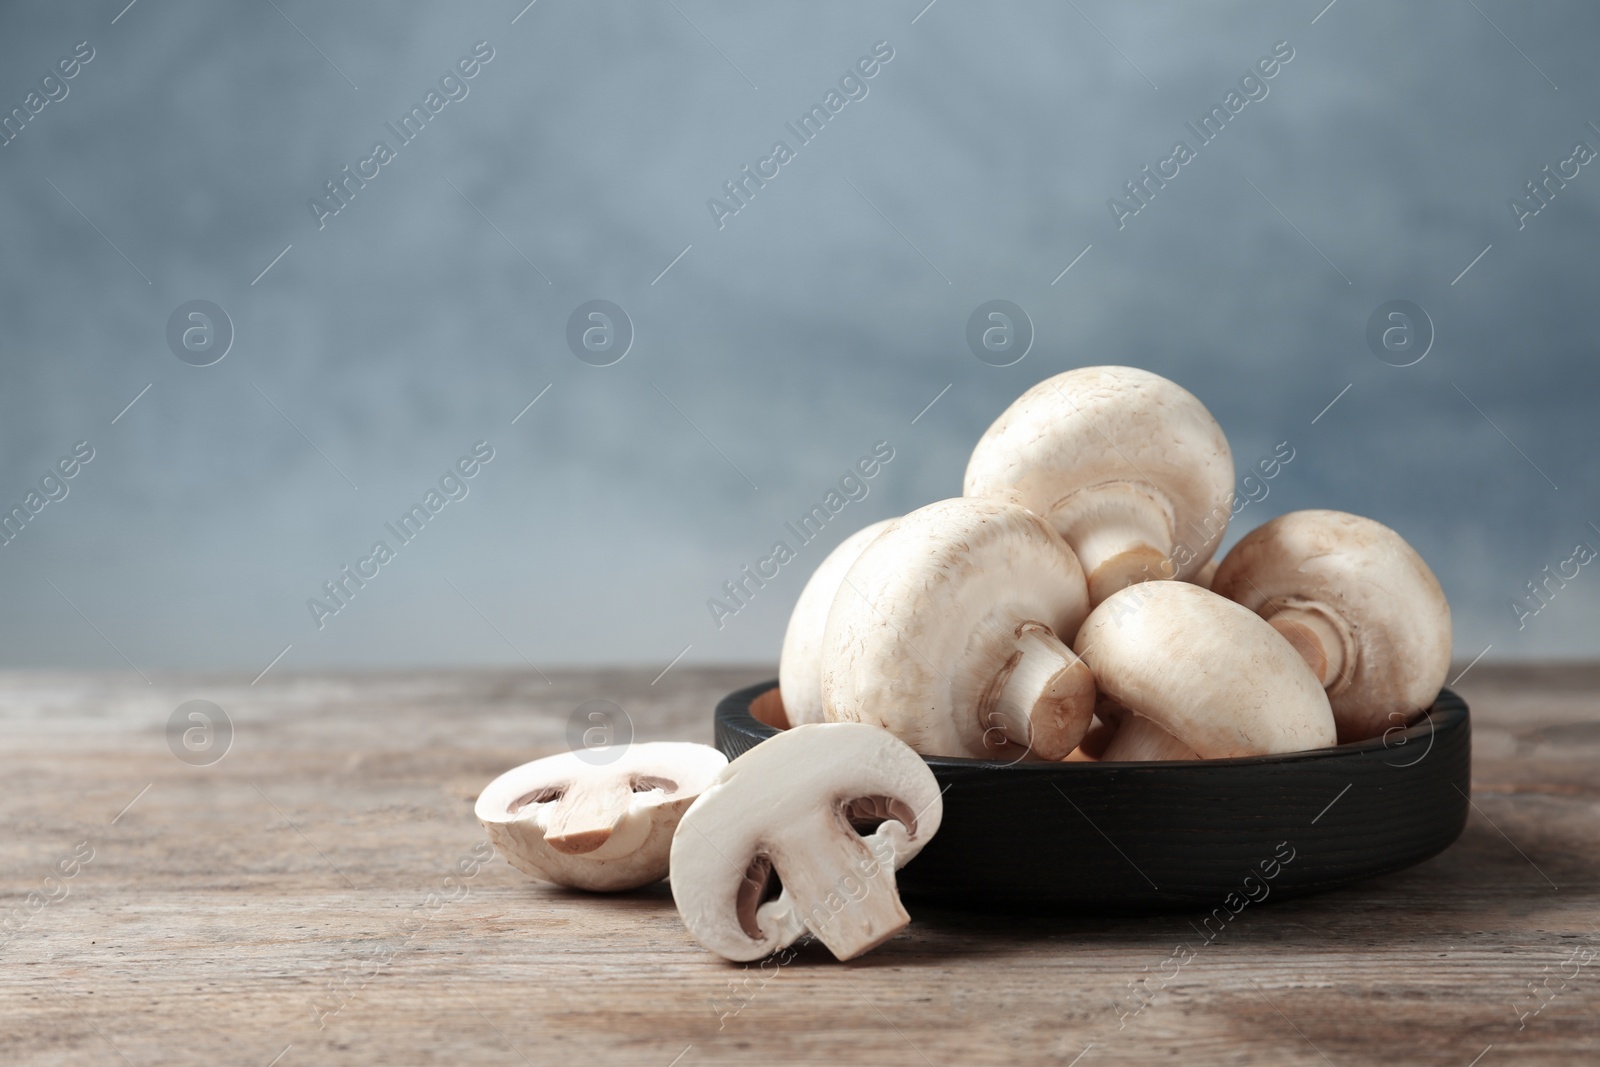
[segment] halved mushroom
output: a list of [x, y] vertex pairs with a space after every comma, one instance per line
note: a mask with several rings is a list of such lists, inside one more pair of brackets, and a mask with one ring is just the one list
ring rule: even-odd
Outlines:
[[718, 750], [700, 744], [669, 742], [631, 744], [610, 762], [596, 765], [573, 751], [523, 764], [499, 776], [482, 791], [474, 810], [496, 848], [510, 864], [529, 875], [569, 887], [600, 891], [620, 891], [645, 885], [667, 876], [672, 834], [684, 812], [728, 761]]
[[1092, 719], [1095, 691], [1090, 671], [1061, 639], [1074, 633], [1087, 614], [1087, 590], [1080, 565], [1062, 539], [1038, 516], [1019, 505], [997, 500], [957, 498], [930, 504], [899, 519], [868, 546], [847, 573], [832, 606], [823, 642], [822, 689], [828, 719], [882, 725], [922, 754], [990, 758], [1031, 754], [1046, 759], [1063, 759], [1077, 746]]
[[1157, 578], [1188, 578], [1199, 573], [1220, 543], [1231, 515], [1233, 466], [1229, 445], [1214, 418], [1194, 395], [1161, 376], [1133, 368], [1106, 366], [1072, 370], [1035, 384], [1003, 413], [978, 442], [965, 473], [964, 494], [970, 497], [999, 497], [1016, 501], [1045, 517], [1072, 547], [1088, 577], [1091, 605], [1132, 583]]
[[787, 724], [791, 726], [825, 721], [821, 684], [821, 647], [829, 610], [847, 572], [866, 547], [895, 520], [889, 519], [872, 524], [847, 537], [818, 566], [803, 589], [790, 616], [780, 656], [779, 687]]
[[1363, 740], [1410, 723], [1435, 700], [1447, 676], [1452, 643], [1452, 622], [1447, 600], [1435, 576], [1417, 552], [1397, 532], [1374, 520], [1332, 510], [1305, 510], [1282, 515], [1249, 532], [1227, 555], [1214, 578], [1213, 589], [1262, 616], [1291, 642], [1328, 691], [1341, 743]]
[[1102, 760], [1218, 758], [1293, 752], [1334, 745], [1337, 731], [1325, 691], [1295, 650], [1262, 618], [1226, 598], [1186, 582], [1156, 581], [1129, 587], [1111, 595], [1088, 616], [1073, 646], [1093, 671], [1099, 689], [1127, 711]]
[[854, 722], [800, 725], [766, 740], [727, 765], [684, 816], [671, 843], [671, 886], [677, 907], [690, 933], [709, 950], [733, 961], [757, 960], [790, 945], [809, 930], [841, 960], [851, 959], [881, 944], [910, 921], [898, 898], [894, 873], [932, 838], [942, 821], [942, 794], [928, 765], [912, 750], [884, 730]]

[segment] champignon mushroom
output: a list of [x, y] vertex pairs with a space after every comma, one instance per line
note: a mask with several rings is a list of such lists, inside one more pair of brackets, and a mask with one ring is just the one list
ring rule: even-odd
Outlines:
[[1199, 572], [1220, 543], [1231, 515], [1233, 471], [1232, 453], [1216, 420], [1192, 394], [1163, 377], [1135, 368], [1108, 366], [1075, 369], [1037, 383], [1009, 407], [982, 436], [971, 457], [964, 480], [964, 495], [1009, 498], [1044, 516], [1072, 547], [1088, 577], [1091, 605], [1129, 584], [1154, 578], [1186, 578]]
[[668, 742], [631, 744], [609, 763], [591, 763], [578, 753], [568, 752], [523, 764], [499, 776], [482, 791], [474, 810], [493, 843], [510, 864], [529, 875], [569, 887], [600, 891], [619, 891], [643, 886], [667, 876], [671, 836], [684, 812], [728, 761], [718, 750], [700, 744]]
[[1374, 520], [1332, 510], [1305, 510], [1282, 515], [1249, 532], [1227, 555], [1218, 570], [1212, 589], [1261, 615], [1298, 650], [1328, 691], [1341, 743], [1363, 740], [1408, 723], [1434, 702], [1447, 675], [1452, 643], [1452, 623], [1448, 603], [1437, 579], [1418, 553], [1397, 532]]
[[898, 898], [894, 871], [918, 853], [938, 829], [942, 816], [941, 792], [930, 768], [915, 752], [884, 730], [858, 723], [801, 724], [764, 741], [729, 764], [685, 814], [672, 841], [671, 886], [677, 907], [690, 933], [709, 950], [735, 962], [760, 959], [793, 943], [809, 929], [841, 961], [853, 958], [881, 944], [910, 921]]
[[1203, 588], [1210, 589], [1220, 562], [1216, 559], [1212, 559], [1196, 573], [1185, 580]]
[[818, 566], [803, 589], [790, 616], [781, 651], [779, 669], [779, 690], [788, 726], [825, 721], [821, 687], [821, 646], [829, 611], [846, 573], [867, 546], [892, 523], [892, 519], [872, 524], [846, 538]]
[[1093, 762], [1101, 760], [1123, 719], [1127, 714], [1126, 710], [1102, 693], [1097, 699], [1094, 718], [1077, 748], [1066, 759], [1076, 762]]
[[1294, 752], [1333, 745], [1336, 733], [1331, 709], [1322, 686], [1293, 648], [1257, 615], [1225, 598], [1187, 582], [1154, 581], [1122, 589], [1091, 611], [1073, 646], [1093, 671], [1101, 691], [1128, 711], [1101, 759], [1108, 761], [1141, 759], [1216, 758]]
[[1095, 691], [1091, 673], [1058, 635], [1073, 635], [1088, 612], [1087, 591], [1081, 568], [1067, 545], [1041, 518], [1019, 505], [997, 500], [957, 498], [930, 504], [899, 519], [868, 546], [847, 573], [832, 606], [823, 642], [822, 687], [827, 718], [880, 725], [926, 755], [988, 757], [1030, 753], [1044, 759], [1061, 760], [1077, 746], [1092, 719]]

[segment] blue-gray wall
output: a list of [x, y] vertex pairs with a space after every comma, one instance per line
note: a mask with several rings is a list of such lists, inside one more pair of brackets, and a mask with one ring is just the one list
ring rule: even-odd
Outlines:
[[[1600, 542], [1595, 417], [1600, 166], [1582, 166], [1535, 216], [1507, 206], [1529, 181], [1600, 142], [1600, 10], [1587, 3], [1345, 1], [1218, 5], [869, 0], [736, 6], [696, 0], [321, 4], [109, 1], [0, 9], [0, 110], [49, 101], [0, 153], [0, 502], [16, 505], [81, 440], [95, 453], [0, 553], [0, 665], [169, 666], [263, 667], [290, 644], [281, 665], [632, 662], [774, 660], [788, 610], [809, 569], [847, 530], [957, 492], [970, 445], [1012, 398], [1038, 379], [1079, 364], [1130, 363], [1171, 376], [1197, 394], [1224, 424], [1241, 467], [1288, 441], [1296, 456], [1238, 519], [1240, 530], [1295, 507], [1327, 506], [1369, 514], [1401, 530], [1434, 565], [1454, 605], [1462, 659], [1592, 655], [1600, 612], [1600, 575], [1585, 567], [1534, 616], [1510, 605], [1540, 571]], [[894, 450], [862, 498], [719, 630], [705, 603], [881, 440]], [[991, 298], [1020, 304], [1037, 334], [1025, 359], [1004, 368], [979, 362], [965, 341], [968, 315]], [[236, 331], [227, 357], [206, 368], [181, 363], [167, 343], [168, 317], [191, 299], [220, 304]], [[592, 298], [620, 304], [636, 333], [625, 359], [599, 368], [568, 351], [567, 319]], [[1400, 298], [1424, 307], [1437, 336], [1419, 364], [1388, 366], [1365, 339], [1373, 310]], [[495, 455], [411, 545], [384, 529], [482, 440]], [[319, 630], [305, 602], [383, 538], [396, 557]], [[1292, 54], [1205, 146], [1188, 129], [1281, 42]], [[809, 145], [787, 129], [878, 44], [889, 52]], [[1138, 213], [1118, 220], [1107, 202], [1183, 139], [1199, 150]], [[388, 130], [480, 41], [482, 61], [409, 145]], [[322, 225], [307, 202], [382, 139], [395, 156]], [[794, 156], [721, 226], [707, 202], [783, 140]], [[64, 82], [39, 83], [84, 40], [94, 55]]]

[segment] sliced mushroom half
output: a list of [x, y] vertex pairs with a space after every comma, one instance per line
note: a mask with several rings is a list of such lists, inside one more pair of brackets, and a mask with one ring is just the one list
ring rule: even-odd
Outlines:
[[800, 725], [766, 740], [726, 766], [679, 823], [671, 848], [671, 886], [676, 904], [690, 933], [709, 950], [732, 961], [758, 960], [789, 945], [809, 930], [841, 960], [857, 957], [885, 941], [910, 921], [898, 897], [894, 872], [923, 848], [939, 827], [942, 815], [941, 793], [929, 766], [910, 748], [883, 729], [853, 722]]
[[655, 742], [630, 745], [609, 762], [594, 764], [592, 751], [564, 753], [520, 765], [493, 780], [476, 800], [475, 812], [498, 851], [511, 865], [532, 876], [569, 887], [600, 891], [620, 891], [643, 886], [667, 876], [672, 835], [681, 816], [728, 761], [717, 749], [693, 743]]

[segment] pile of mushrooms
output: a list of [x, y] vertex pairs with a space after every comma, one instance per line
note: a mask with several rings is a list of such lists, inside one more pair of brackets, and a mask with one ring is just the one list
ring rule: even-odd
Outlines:
[[1196, 396], [1158, 375], [1132, 367], [1078, 368], [1038, 383], [1015, 401], [981, 437], [968, 463], [963, 494], [854, 534], [817, 568], [790, 620], [780, 667], [780, 707], [762, 715], [768, 722], [864, 722], [883, 727], [925, 756], [1104, 761], [1223, 758], [1287, 753], [1365, 740], [1413, 723], [1432, 704], [1446, 677], [1451, 646], [1450, 610], [1435, 575], [1399, 534], [1373, 519], [1316, 509], [1283, 515], [1250, 532], [1219, 563], [1212, 560], [1235, 510], [1232, 453], [1220, 426]]
[[855, 532], [821, 562], [797, 599], [782, 646], [778, 685], [751, 712], [780, 732], [730, 763], [706, 745], [636, 744], [614, 761], [596, 766], [571, 753], [529, 763], [497, 778], [479, 798], [476, 813], [507, 860], [532, 876], [591, 891], [631, 889], [667, 877], [687, 930], [706, 948], [730, 960], [757, 960], [812, 934], [842, 960], [875, 948], [910, 921], [897, 896], [894, 871], [921, 850], [941, 824], [942, 796], [924, 756], [1061, 761], [1198, 760], [1288, 753], [1367, 740], [1413, 723], [1431, 706], [1446, 678], [1452, 635], [1449, 607], [1435, 575], [1397, 532], [1371, 519], [1325, 509], [1290, 512], [1253, 529], [1221, 561], [1212, 561], [1235, 509], [1233, 456], [1220, 426], [1197, 398], [1173, 382], [1147, 371], [1115, 366], [1074, 369], [1036, 384], [1010, 406], [979, 440], [967, 467], [962, 494]]

